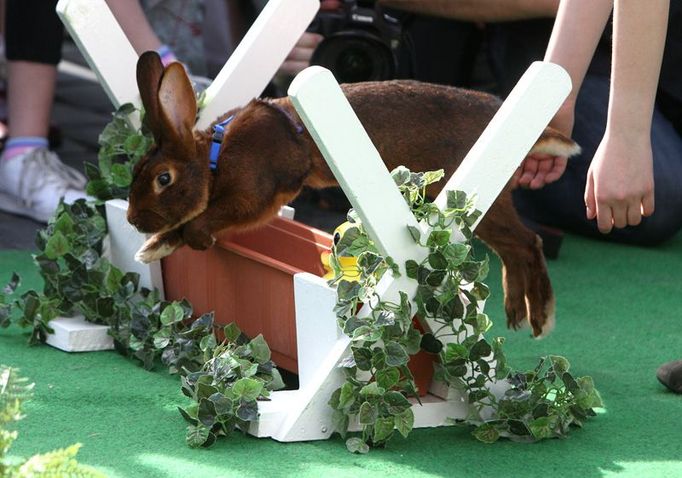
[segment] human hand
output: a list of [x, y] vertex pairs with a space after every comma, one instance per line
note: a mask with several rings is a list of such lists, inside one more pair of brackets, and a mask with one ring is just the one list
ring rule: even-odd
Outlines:
[[597, 219], [599, 231], [607, 235], [613, 227], [622, 228], [628, 225], [635, 226], [641, 223], [641, 216], [650, 216], [654, 211], [653, 155], [649, 135], [633, 138], [611, 134], [607, 131], [595, 154], [588, 172], [585, 194], [586, 214], [588, 219]]
[[310, 61], [315, 50], [319, 44], [323, 39], [322, 35], [314, 33], [305, 32], [298, 41], [279, 69], [278, 73], [290, 76], [295, 76], [310, 65]]
[[[320, 34], [305, 32], [298, 41], [279, 69], [277, 73], [288, 76], [295, 76], [310, 65], [310, 61], [315, 50], [324, 37]], [[320, 5], [320, 11], [330, 11], [339, 9], [342, 5], [341, 0], [321, 0]]]
[[[539, 189], [559, 179], [565, 171], [568, 158], [564, 156], [557, 156], [548, 154], [534, 153], [527, 156], [523, 161], [512, 177], [512, 187], [520, 186], [524, 188]], [[570, 138], [573, 127], [574, 121], [574, 102], [570, 100], [565, 102], [552, 120], [550, 126]]]

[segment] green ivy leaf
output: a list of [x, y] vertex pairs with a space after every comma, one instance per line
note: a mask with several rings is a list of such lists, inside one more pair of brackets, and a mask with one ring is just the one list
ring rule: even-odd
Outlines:
[[405, 265], [406, 273], [407, 277], [411, 279], [417, 279], [418, 272], [420, 267], [418, 263], [416, 261], [412, 260], [408, 260]]
[[410, 235], [415, 242], [415, 243], [419, 243], [421, 239], [421, 229], [415, 226], [409, 225], [407, 227], [410, 234]]
[[448, 363], [458, 359], [464, 359], [468, 358], [469, 354], [468, 349], [464, 345], [452, 342], [446, 345], [445, 350], [445, 362]]
[[256, 400], [261, 395], [264, 386], [262, 382], [251, 378], [241, 378], [235, 382], [232, 388], [232, 391], [236, 397], [246, 401]]
[[343, 411], [339, 410], [334, 410], [332, 417], [332, 423], [335, 431], [339, 433], [344, 439], [348, 431], [349, 417]]
[[349, 409], [351, 405], [355, 402], [355, 396], [354, 392], [353, 387], [350, 383], [346, 382], [341, 388], [341, 391], [339, 399], [339, 409]]
[[469, 352], [469, 358], [474, 361], [488, 356], [492, 353], [492, 348], [488, 342], [484, 339], [480, 339], [479, 341], [475, 343]]
[[379, 387], [389, 390], [393, 387], [399, 382], [400, 378], [400, 371], [396, 368], [392, 367], [390, 368], [381, 369], [376, 372], [376, 380]]
[[258, 420], [258, 406], [256, 400], [249, 400], [243, 399], [240, 404], [236, 411], [236, 416], [241, 420], [248, 422], [252, 422]]
[[236, 343], [241, 335], [242, 333], [236, 323], [232, 322], [225, 326], [223, 330], [225, 337], [228, 342]]
[[270, 361], [271, 355], [271, 351], [262, 334], [260, 334], [249, 342], [253, 358], [260, 364]]
[[365, 400], [361, 405], [358, 414], [359, 423], [362, 425], [369, 425], [374, 423], [378, 416], [378, 410], [376, 406], [372, 404]]
[[111, 168], [111, 177], [114, 184], [115, 185], [122, 188], [126, 188], [129, 187], [132, 181], [132, 174], [129, 167], [125, 165], [118, 163], [114, 163]]
[[394, 419], [394, 423], [395, 427], [401, 435], [406, 439], [413, 428], [414, 424], [414, 414], [411, 408], [409, 408], [399, 414], [395, 415]]
[[436, 251], [429, 254], [428, 259], [429, 265], [435, 270], [444, 270], [448, 268], [448, 261], [445, 255], [441, 251]]
[[188, 445], [193, 448], [197, 448], [203, 446], [207, 441], [209, 437], [210, 431], [206, 426], [202, 425], [188, 425], [187, 430], [186, 440]]
[[160, 320], [162, 324], [167, 326], [179, 322], [184, 319], [183, 309], [177, 302], [173, 302], [164, 308], [164, 309], [160, 316]]
[[385, 393], [385, 389], [379, 387], [376, 382], [372, 382], [360, 388], [360, 395], [364, 397], [373, 396], [380, 396]]
[[499, 439], [500, 435], [496, 427], [490, 424], [483, 424], [475, 429], [473, 432], [473, 436], [480, 441], [486, 443], [494, 443]]
[[397, 187], [407, 184], [410, 180], [411, 174], [409, 170], [403, 166], [399, 166], [390, 173]]
[[388, 440], [393, 433], [395, 420], [394, 417], [381, 417], [376, 420], [374, 427], [374, 431], [373, 435], [372, 440], [375, 444], [379, 444], [384, 442]]
[[216, 412], [214, 403], [207, 399], [203, 398], [199, 401], [198, 418], [201, 423], [210, 429], [215, 423], [217, 413]]
[[50, 259], [55, 259], [62, 256], [71, 251], [71, 246], [67, 238], [60, 231], [56, 231], [48, 240], [45, 248], [45, 255]]
[[448, 262], [450, 267], [458, 267], [465, 261], [469, 254], [471, 249], [469, 245], [461, 243], [448, 243], [442, 250], [442, 252]]
[[552, 437], [557, 423], [557, 417], [543, 416], [544, 417], [537, 418], [529, 422], [528, 427], [530, 431], [534, 438], [539, 440]]
[[570, 367], [570, 363], [563, 357], [554, 355], [550, 355], [549, 357], [553, 368], [557, 376], [562, 376], [564, 372], [568, 371]]
[[406, 410], [411, 408], [411, 404], [407, 398], [399, 391], [388, 391], [384, 396], [384, 401], [390, 414], [395, 415], [402, 413]]
[[169, 344], [172, 336], [170, 329], [165, 328], [158, 331], [153, 337], [153, 341], [155, 349], [162, 349], [166, 348]]
[[372, 367], [372, 352], [366, 348], [356, 347], [351, 347], [352, 354], [358, 369], [365, 371], [369, 371]]
[[435, 230], [431, 232], [427, 241], [427, 246], [432, 247], [440, 247], [445, 246], [450, 242], [451, 231], [447, 230]]
[[394, 341], [390, 341], [385, 345], [386, 361], [386, 365], [393, 367], [398, 367], [402, 365], [406, 365], [409, 359], [409, 356], [406, 351], [404, 347], [398, 343]]
[[427, 333], [422, 335], [421, 344], [421, 349], [425, 350], [425, 351], [430, 353], [437, 354], [443, 349], [443, 343], [432, 334], [431, 333]]
[[354, 453], [365, 454], [369, 452], [369, 447], [361, 438], [353, 437], [346, 440], [346, 446], [349, 452]]

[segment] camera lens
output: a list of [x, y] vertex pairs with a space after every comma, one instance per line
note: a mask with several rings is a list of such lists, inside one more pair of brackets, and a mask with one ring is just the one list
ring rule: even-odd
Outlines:
[[394, 75], [395, 65], [392, 52], [388, 46], [376, 37], [366, 32], [355, 31], [351, 32], [345, 32], [327, 37], [317, 48], [310, 63], [326, 67], [332, 71], [339, 83], [350, 83], [366, 81], [379, 81], [392, 79]]
[[338, 73], [340, 81], [352, 83], [357, 82], [366, 81], [373, 76], [373, 64], [368, 52], [362, 49], [351, 47], [340, 52], [336, 60], [333, 71]]

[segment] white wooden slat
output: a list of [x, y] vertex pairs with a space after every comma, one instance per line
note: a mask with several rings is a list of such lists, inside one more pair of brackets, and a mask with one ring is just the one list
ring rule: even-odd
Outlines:
[[207, 89], [205, 104], [200, 113], [196, 128], [205, 129], [214, 121], [229, 110], [246, 104], [253, 98], [260, 95], [312, 20], [319, 9], [320, 4], [319, 0], [270, 0], [213, 82]]
[[[140, 98], [136, 83], [136, 65], [138, 56], [104, 0], [60, 0], [57, 5], [57, 13], [88, 63], [97, 76], [100, 83], [116, 108], [126, 103], [132, 103], [139, 108]], [[134, 125], [139, 125], [139, 118], [136, 114], [130, 118]]]
[[127, 221], [127, 212], [128, 202], [120, 199], [106, 201], [105, 205], [108, 229], [110, 263], [125, 272], [134, 272], [140, 274], [140, 285], [150, 289], [155, 288], [159, 290], [160, 298], [164, 299], [164, 288], [160, 261], [156, 261], [146, 264], [135, 261], [135, 254], [147, 240], [147, 236], [136, 231]]
[[330, 71], [322, 67], [313, 66], [298, 75], [289, 88], [289, 95], [297, 111], [352, 205], [358, 213], [381, 253], [392, 257], [402, 268], [406, 260], [414, 257], [415, 244], [406, 226], [419, 226], [391, 177], [379, 154]]
[[455, 173], [448, 181], [435, 202], [442, 210], [446, 204], [446, 190], [462, 190], [469, 195], [476, 194], [476, 207], [485, 214], [566, 98], [571, 89], [570, 77], [562, 67], [548, 62], [534, 62], [524, 74]]

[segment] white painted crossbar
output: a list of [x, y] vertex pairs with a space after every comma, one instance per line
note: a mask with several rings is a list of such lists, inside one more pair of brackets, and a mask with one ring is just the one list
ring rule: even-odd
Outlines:
[[435, 202], [442, 210], [446, 206], [446, 190], [461, 190], [470, 195], [476, 195], [476, 207], [484, 213], [489, 209], [523, 159], [530, 150], [571, 90], [570, 77], [562, 67], [548, 62], [534, 62], [524, 74], [480, 137], [469, 152], [455, 173], [448, 181]]
[[[206, 91], [206, 99], [195, 128], [204, 129], [219, 116], [231, 109], [242, 106], [255, 97], [259, 96], [312, 20], [319, 8], [319, 0], [270, 0], [219, 74]], [[136, 64], [138, 56], [104, 0], [59, 0], [57, 7], [57, 12], [116, 108], [128, 101], [139, 107], [140, 101], [136, 83]], [[139, 119], [132, 118], [136, 125]]]
[[[127, 102], [140, 107], [140, 102], [135, 73], [138, 56], [104, 0], [60, 0], [56, 8], [59, 16], [91, 68], [97, 76], [100, 82], [116, 109]], [[135, 124], [139, 124], [139, 118], [130, 118]]]
[[205, 129], [218, 117], [233, 108], [244, 105], [253, 98], [261, 94], [302, 34], [311, 22], [319, 9], [320, 4], [319, 0], [270, 0], [211, 85], [206, 89], [206, 103], [201, 111], [196, 125], [196, 129]]

